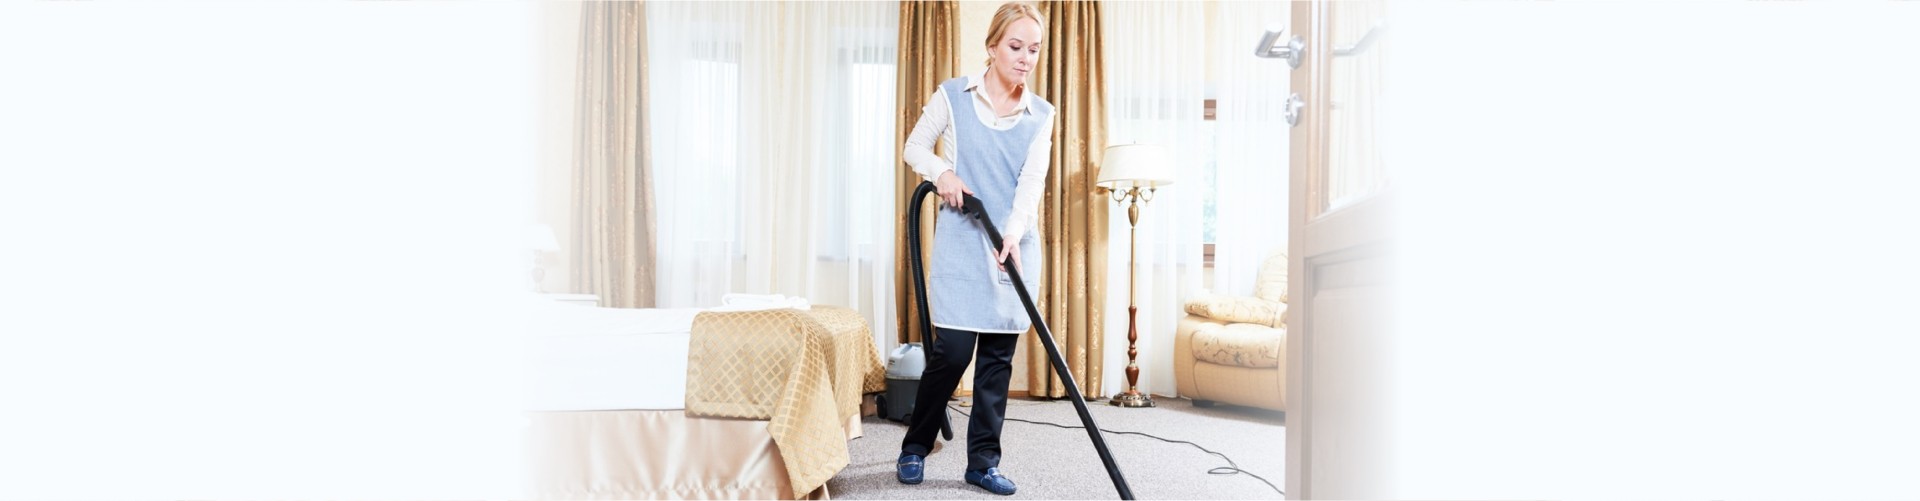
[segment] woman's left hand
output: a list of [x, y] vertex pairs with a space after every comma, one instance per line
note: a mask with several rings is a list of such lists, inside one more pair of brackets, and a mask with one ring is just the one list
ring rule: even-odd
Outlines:
[[1016, 272], [1021, 270], [1020, 262], [1019, 245], [1017, 240], [1013, 239], [1004, 239], [1002, 248], [996, 256], [995, 261], [1001, 271], [1005, 273], [1006, 269], [1005, 264], [1010, 258]]

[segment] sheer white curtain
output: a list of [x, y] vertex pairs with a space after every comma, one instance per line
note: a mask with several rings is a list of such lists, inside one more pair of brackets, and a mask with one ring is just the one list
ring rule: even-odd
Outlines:
[[648, 2], [649, 70], [654, 163], [659, 210], [658, 295], [660, 307], [714, 306], [729, 292], [804, 296], [814, 303], [851, 307], [865, 314], [877, 340], [891, 339], [893, 182], [896, 169], [893, 113], [898, 6], [891, 2]]
[[1284, 103], [1289, 93], [1289, 67], [1281, 60], [1256, 58], [1251, 52], [1267, 26], [1288, 26], [1291, 7], [1287, 2], [1223, 2], [1216, 4], [1212, 18], [1212, 57], [1216, 96], [1216, 206], [1213, 292], [1244, 296], [1252, 295], [1259, 266], [1272, 251], [1284, 251], [1287, 243], [1289, 127], [1284, 120]]
[[[1212, 147], [1205, 130], [1207, 5], [1197, 2], [1109, 2], [1104, 5], [1105, 55], [1110, 144], [1149, 143], [1166, 147], [1178, 177], [1176, 183], [1155, 193], [1152, 202], [1141, 208], [1137, 232], [1137, 291], [1140, 379], [1140, 391], [1172, 395], [1176, 391], [1172, 372], [1173, 338], [1184, 301], [1200, 290], [1203, 268], [1203, 237], [1204, 165]], [[1125, 208], [1110, 211], [1110, 276], [1121, 277], [1109, 283], [1107, 347], [1126, 347], [1128, 224]], [[1107, 349], [1106, 367], [1125, 368], [1126, 349]], [[1109, 394], [1125, 390], [1125, 377], [1109, 378], [1105, 390]]]

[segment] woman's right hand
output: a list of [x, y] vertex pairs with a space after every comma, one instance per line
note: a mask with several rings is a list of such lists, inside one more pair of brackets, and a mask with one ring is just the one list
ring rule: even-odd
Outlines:
[[955, 209], [960, 209], [963, 205], [963, 193], [969, 195], [974, 194], [950, 168], [942, 173], [935, 182], [936, 191], [939, 196], [946, 204]]

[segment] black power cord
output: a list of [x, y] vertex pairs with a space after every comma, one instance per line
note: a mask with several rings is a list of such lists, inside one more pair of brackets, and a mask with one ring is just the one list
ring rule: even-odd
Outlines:
[[[1266, 479], [1254, 473], [1238, 468], [1237, 463], [1224, 454], [1211, 450], [1192, 442], [1180, 440], [1169, 439], [1141, 432], [1101, 429], [1100, 432], [1106, 433], [1143, 436], [1165, 442], [1190, 445], [1204, 452], [1218, 456], [1229, 463], [1229, 466], [1211, 468], [1207, 473], [1214, 475], [1224, 475], [1243, 474], [1259, 480], [1284, 497], [1284, 492]], [[1048, 422], [1036, 421], [1008, 417], [1004, 420], [1049, 426], [1066, 429], [1086, 429], [1082, 426], [1071, 426]], [[970, 414], [955, 407], [950, 402], [947, 407], [952, 411], [959, 412], [963, 417], [970, 418]]]

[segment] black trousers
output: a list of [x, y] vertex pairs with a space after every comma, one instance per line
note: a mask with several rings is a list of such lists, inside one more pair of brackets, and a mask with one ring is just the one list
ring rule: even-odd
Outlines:
[[977, 350], [978, 358], [973, 381], [973, 402], [967, 432], [968, 470], [979, 470], [997, 466], [1001, 457], [1000, 439], [1011, 373], [1011, 360], [1022, 334], [987, 334], [936, 327], [936, 336], [928, 348], [928, 359], [902, 446], [902, 452], [925, 456], [931, 451], [947, 412], [947, 402]]

